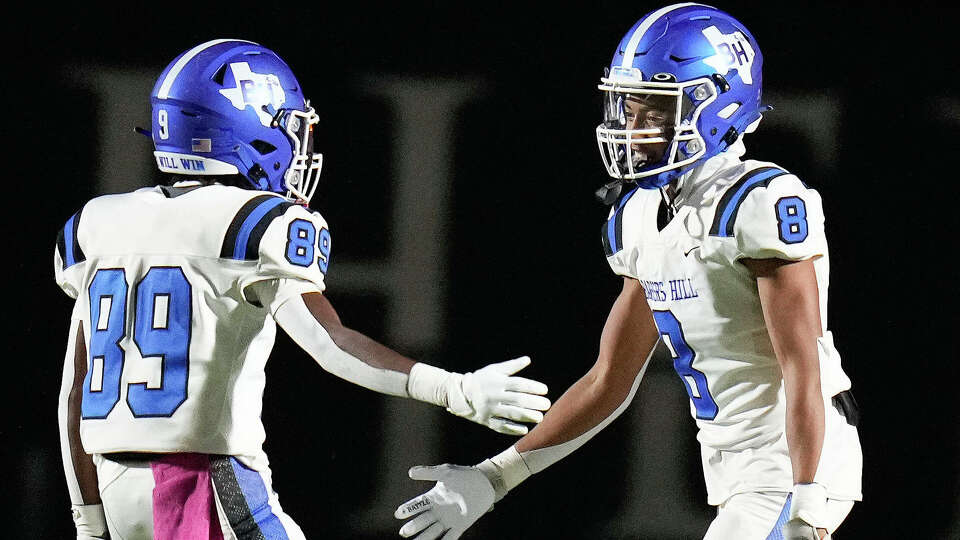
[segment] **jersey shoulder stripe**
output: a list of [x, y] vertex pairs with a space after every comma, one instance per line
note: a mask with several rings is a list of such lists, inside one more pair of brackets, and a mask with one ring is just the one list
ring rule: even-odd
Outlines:
[[259, 245], [265, 231], [272, 220], [281, 215], [293, 204], [281, 197], [269, 194], [263, 194], [252, 198], [243, 205], [237, 213], [227, 230], [221, 249], [220, 257], [241, 260], [256, 260], [259, 255]]
[[79, 244], [78, 237], [78, 232], [82, 209], [68, 220], [63, 228], [58, 232], [57, 243], [57, 248], [62, 261], [64, 270], [78, 263], [85, 261], [85, 255]]
[[728, 187], [717, 206], [715, 217], [709, 233], [711, 236], [730, 237], [734, 236], [734, 225], [741, 205], [751, 191], [759, 187], [765, 187], [775, 178], [789, 173], [777, 167], [766, 166], [752, 170]]
[[613, 213], [604, 224], [602, 228], [602, 241], [605, 253], [608, 258], [623, 249], [623, 210], [626, 204], [629, 200], [637, 191], [641, 187], [636, 187], [622, 196], [615, 205]]

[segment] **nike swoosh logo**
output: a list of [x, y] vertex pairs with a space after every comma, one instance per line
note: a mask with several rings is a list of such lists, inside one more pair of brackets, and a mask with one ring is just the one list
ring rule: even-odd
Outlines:
[[702, 246], [696, 246], [693, 248], [684, 253], [685, 257], [690, 255], [693, 251], [700, 248]]

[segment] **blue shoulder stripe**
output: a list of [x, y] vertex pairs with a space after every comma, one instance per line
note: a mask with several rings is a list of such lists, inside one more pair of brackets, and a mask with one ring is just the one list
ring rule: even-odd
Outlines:
[[719, 202], [713, 223], [709, 233], [711, 236], [730, 237], [734, 236], [734, 225], [740, 206], [750, 192], [757, 187], [765, 187], [775, 178], [787, 174], [787, 172], [776, 167], [763, 167], [753, 170], [743, 176], [727, 189]]
[[244, 204], [238, 212], [229, 226], [222, 245], [220, 257], [241, 260], [256, 260], [259, 255], [259, 244], [266, 229], [272, 220], [287, 210], [293, 204], [280, 197], [264, 194], [252, 198]]
[[85, 261], [85, 255], [80, 246], [77, 236], [82, 208], [68, 220], [63, 228], [58, 232], [57, 247], [62, 261], [64, 270], [80, 262]]
[[602, 241], [605, 253], [608, 258], [623, 249], [623, 220], [622, 216], [624, 207], [629, 200], [637, 191], [640, 187], [636, 187], [625, 194], [617, 201], [614, 213], [604, 224], [602, 228]]

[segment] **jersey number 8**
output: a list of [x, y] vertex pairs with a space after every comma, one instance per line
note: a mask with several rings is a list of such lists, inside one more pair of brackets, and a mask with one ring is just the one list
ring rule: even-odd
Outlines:
[[710, 393], [706, 377], [702, 372], [694, 368], [693, 364], [696, 354], [686, 342], [680, 322], [672, 312], [655, 310], [653, 314], [659, 331], [665, 344], [669, 350], [673, 359], [674, 369], [683, 381], [688, 394], [696, 411], [696, 419], [713, 420], [718, 413], [718, 406]]

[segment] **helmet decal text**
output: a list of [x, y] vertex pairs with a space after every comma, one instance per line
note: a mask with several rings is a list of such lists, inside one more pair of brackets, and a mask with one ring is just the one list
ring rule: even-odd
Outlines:
[[237, 87], [225, 89], [219, 91], [223, 96], [230, 100], [234, 107], [242, 111], [247, 105], [251, 105], [257, 114], [262, 124], [266, 127], [270, 125], [273, 115], [263, 109], [263, 105], [269, 105], [275, 110], [280, 109], [285, 101], [285, 94], [277, 76], [273, 74], [261, 74], [252, 72], [246, 62], [230, 63]]
[[703, 34], [715, 49], [717, 54], [704, 60], [706, 64], [715, 69], [722, 75], [730, 69], [736, 69], [744, 83], [752, 85], [752, 65], [756, 55], [749, 41], [741, 31], [735, 31], [729, 34], [724, 34], [715, 26], [711, 26], [702, 30]]

